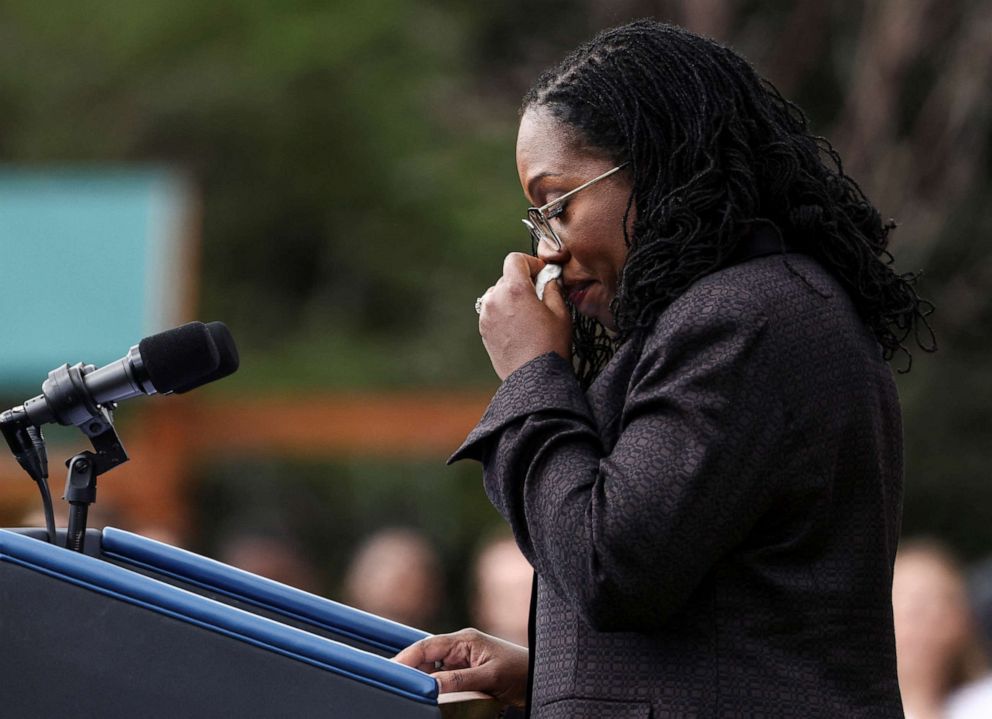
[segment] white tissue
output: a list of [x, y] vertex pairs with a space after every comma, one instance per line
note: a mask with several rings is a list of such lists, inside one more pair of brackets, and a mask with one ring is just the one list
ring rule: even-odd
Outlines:
[[538, 299], [543, 301], [543, 296], [545, 287], [549, 281], [559, 278], [562, 271], [562, 266], [548, 263], [539, 272], [535, 280], [535, 288]]

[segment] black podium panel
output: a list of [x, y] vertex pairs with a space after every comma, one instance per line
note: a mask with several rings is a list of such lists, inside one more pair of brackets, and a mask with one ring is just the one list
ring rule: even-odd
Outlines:
[[[374, 655], [165, 584], [109, 562], [0, 530], [0, 674], [3, 678], [0, 715], [14, 717], [355, 717], [409, 717], [413, 719], [440, 717], [435, 683], [427, 676]], [[363, 631], [379, 630], [363, 615]], [[165, 557], [182, 550], [159, 546]], [[251, 575], [243, 574], [249, 594], [253, 593]]]
[[439, 717], [439, 708], [412, 701], [233, 638], [71, 585], [53, 591], [49, 577], [4, 563], [0, 567], [0, 603], [3, 607], [0, 659], [0, 676], [5, 677], [0, 703], [0, 714], [12, 717], [192, 717], [349, 717], [374, 719], [384, 717]]

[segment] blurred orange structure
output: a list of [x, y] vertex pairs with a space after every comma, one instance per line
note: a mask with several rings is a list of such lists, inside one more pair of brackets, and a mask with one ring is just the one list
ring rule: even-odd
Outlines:
[[[137, 430], [132, 436], [125, 429], [120, 433], [132, 461], [100, 478], [98, 503], [112, 504], [129, 526], [153, 526], [185, 537], [188, 531], [189, 513], [186, 507], [192, 468], [206, 457], [243, 456], [337, 457], [346, 456], [437, 459], [439, 468], [479, 419], [488, 403], [489, 395], [466, 393], [410, 393], [406, 394], [323, 394], [216, 400], [185, 396], [166, 397], [128, 423]], [[37, 488], [8, 454], [0, 456], [0, 493], [6, 506], [34, 507], [37, 502]], [[65, 476], [60, 464], [63, 457], [50, 456], [52, 496], [60, 496]]]

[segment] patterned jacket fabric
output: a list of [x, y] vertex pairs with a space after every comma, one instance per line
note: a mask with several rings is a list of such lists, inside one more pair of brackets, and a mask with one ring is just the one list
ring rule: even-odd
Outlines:
[[474, 458], [483, 462], [486, 493], [509, 524], [538, 577], [531, 716], [546, 719], [593, 717], [685, 718], [694, 717], [901, 717], [891, 607], [891, 575], [901, 515], [902, 459], [900, 411], [892, 375], [875, 340], [839, 284], [813, 259], [800, 254], [778, 254], [733, 265], [698, 280], [659, 317], [652, 331], [623, 345], [586, 393], [568, 363], [552, 352], [532, 360], [505, 379], [480, 422], [451, 460]]

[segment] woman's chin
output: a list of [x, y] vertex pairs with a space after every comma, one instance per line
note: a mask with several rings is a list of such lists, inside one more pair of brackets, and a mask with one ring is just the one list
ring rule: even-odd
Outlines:
[[595, 320], [610, 332], [611, 336], [616, 333], [616, 326], [615, 319], [608, 303], [605, 306], [600, 304], [593, 304], [588, 302], [576, 308], [579, 314], [591, 319]]
[[579, 314], [583, 316], [597, 321], [610, 331], [615, 333], [615, 321], [611, 307], [613, 294], [606, 291], [604, 285], [598, 282], [593, 282], [569, 292], [569, 299]]

